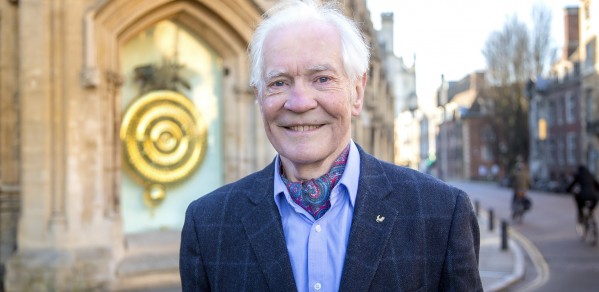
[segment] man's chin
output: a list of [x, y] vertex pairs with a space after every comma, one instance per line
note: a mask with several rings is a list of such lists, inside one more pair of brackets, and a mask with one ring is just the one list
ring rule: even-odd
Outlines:
[[323, 150], [318, 148], [310, 147], [292, 147], [294, 148], [289, 148], [284, 151], [279, 152], [285, 159], [295, 164], [302, 165], [311, 164], [316, 163], [322, 160], [322, 155], [319, 155], [318, 150]]

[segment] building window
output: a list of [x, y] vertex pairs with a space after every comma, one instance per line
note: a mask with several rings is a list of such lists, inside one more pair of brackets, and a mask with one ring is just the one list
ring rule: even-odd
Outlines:
[[576, 152], [577, 154], [576, 147], [576, 133], [567, 133], [567, 161], [568, 165], [576, 165]]
[[556, 143], [555, 138], [550, 138], [549, 143], [549, 153], [548, 160], [549, 164], [555, 164], [556, 162], [557, 153], [556, 150]]
[[542, 118], [538, 120], [538, 136], [537, 138], [542, 141], [546, 139], [547, 135], [547, 123], [545, 119]]
[[549, 102], [548, 119], [548, 124], [550, 125], [554, 125], [556, 124], [555, 115], [555, 103], [552, 101]]
[[587, 43], [585, 47], [586, 53], [585, 65], [585, 69], [592, 69], [595, 63], [596, 53], [596, 39], [594, 38], [588, 42]]
[[565, 165], [565, 151], [564, 139], [558, 139], [557, 152], [557, 156], [556, 154], [557, 160], [557, 164], [561, 166]]
[[591, 173], [596, 173], [597, 171], [597, 164], [592, 162], [597, 161], [598, 158], [599, 160], [599, 156], [596, 150], [592, 149], [590, 149], [587, 154], [587, 161], [588, 161], [592, 163], [588, 163], [588, 167]]
[[554, 108], [556, 112], [557, 122], [558, 125], [560, 125], [564, 124], [564, 112], [563, 108], [564, 108], [563, 102], [564, 104], [563, 97], [562, 99], [558, 99], [556, 102], [556, 106]]
[[576, 95], [572, 94], [569, 91], [566, 95], [566, 117], [567, 123], [571, 124], [575, 122], [576, 120]]
[[586, 111], [586, 121], [588, 122], [592, 122], [593, 120], [593, 93], [592, 89], [588, 89], [585, 91], [586, 95], [586, 107], [585, 105]]

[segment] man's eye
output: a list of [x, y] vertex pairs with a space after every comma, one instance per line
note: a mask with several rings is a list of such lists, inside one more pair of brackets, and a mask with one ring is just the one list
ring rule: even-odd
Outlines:
[[278, 81], [273, 81], [269, 83], [268, 82], [267, 89], [269, 94], [274, 94], [282, 92], [288, 88], [288, 83], [284, 80], [280, 80]]
[[319, 83], [325, 83], [331, 80], [330, 79], [329, 77], [319, 77], [318, 80]]

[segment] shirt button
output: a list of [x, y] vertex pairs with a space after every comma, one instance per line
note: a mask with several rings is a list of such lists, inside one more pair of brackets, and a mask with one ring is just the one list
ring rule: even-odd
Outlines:
[[323, 287], [322, 286], [320, 283], [316, 283], [314, 286], [314, 287], [315, 290], [319, 290]]
[[316, 225], [315, 229], [316, 231], [317, 232], [321, 232], [322, 230], [321, 225]]

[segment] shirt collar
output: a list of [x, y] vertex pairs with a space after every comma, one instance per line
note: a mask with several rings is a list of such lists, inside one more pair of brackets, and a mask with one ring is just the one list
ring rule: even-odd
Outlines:
[[[353, 140], [350, 140], [350, 149], [346, 166], [343, 174], [337, 185], [344, 186], [347, 190], [349, 195], [351, 206], [354, 207], [357, 194], [360, 171], [360, 158], [358, 149]], [[274, 201], [280, 209], [280, 203], [281, 197], [287, 197], [289, 196], [287, 188], [282, 180], [280, 176], [280, 156], [277, 154], [275, 163], [274, 184]]]

